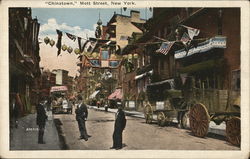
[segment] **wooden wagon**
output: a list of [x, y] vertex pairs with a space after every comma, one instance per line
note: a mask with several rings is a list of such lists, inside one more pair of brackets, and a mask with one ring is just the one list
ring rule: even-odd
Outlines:
[[[224, 121], [226, 124], [226, 134], [228, 141], [234, 145], [239, 146], [241, 138], [240, 119], [240, 95], [239, 91], [225, 90], [212, 89], [196, 88], [192, 82], [193, 80], [191, 77], [186, 83], [186, 85], [183, 85], [181, 90], [173, 89], [172, 87], [168, 88], [164, 85], [160, 85], [155, 92], [150, 90], [150, 86], [149, 84], [148, 90], [149, 102], [145, 105], [144, 110], [145, 118], [147, 123], [151, 123], [153, 118], [153, 114], [157, 114], [157, 121], [160, 126], [164, 126], [166, 123], [170, 122], [176, 117], [178, 121], [182, 128], [186, 128], [190, 127], [191, 130], [194, 135], [200, 137], [204, 137], [207, 135], [210, 121], [214, 122], [218, 125]], [[150, 96], [160, 96], [159, 98], [154, 98], [157, 100], [151, 100], [154, 99]], [[160, 93], [163, 94], [161, 98]]]
[[183, 127], [187, 127], [186, 113], [188, 110], [183, 98], [182, 94], [182, 90], [177, 87], [178, 83], [175, 79], [170, 79], [163, 81], [154, 83], [147, 86], [147, 101], [144, 107], [144, 113], [146, 121], [146, 123], [151, 123], [153, 119], [153, 114], [157, 115], [157, 121], [158, 125], [163, 126], [170, 123], [171, 122], [175, 119], [177, 119], [179, 124]]

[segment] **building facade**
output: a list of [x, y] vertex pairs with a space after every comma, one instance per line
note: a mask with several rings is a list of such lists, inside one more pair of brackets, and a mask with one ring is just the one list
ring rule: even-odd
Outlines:
[[[132, 62], [134, 67], [123, 83], [125, 93], [131, 94], [130, 90], [136, 91], [137, 97], [131, 99], [137, 101], [137, 109], [142, 108], [144, 104], [139, 99], [147, 100], [146, 90], [148, 86], [153, 86], [158, 87], [166, 81], [180, 77], [183, 85], [187, 77], [192, 76], [197, 79], [194, 81], [199, 81], [196, 85], [203, 88], [208, 88], [232, 90], [240, 90], [240, 10], [237, 8], [215, 8], [211, 9], [207, 8], [154, 8], [153, 17], [146, 22], [148, 29], [143, 35], [143, 36], [133, 42], [134, 46], [128, 46], [125, 48], [123, 53], [132, 56], [138, 53], [138, 58], [137, 62]], [[182, 39], [184, 32], [188, 32], [187, 27], [199, 30], [199, 34], [192, 39], [190, 44], [188, 47], [184, 45]], [[156, 51], [160, 48], [162, 42], [173, 41], [175, 42], [166, 55], [163, 54]], [[133, 80], [136, 80], [135, 84], [131, 84]]]
[[38, 80], [39, 80], [41, 74], [39, 64], [40, 61], [38, 36], [40, 24], [38, 23], [37, 19], [32, 19], [31, 12], [31, 8], [9, 8], [9, 69], [9, 79], [10, 103], [15, 95], [17, 100], [21, 111], [20, 111], [22, 115], [31, 112], [32, 108], [36, 105], [39, 99], [39, 84]]

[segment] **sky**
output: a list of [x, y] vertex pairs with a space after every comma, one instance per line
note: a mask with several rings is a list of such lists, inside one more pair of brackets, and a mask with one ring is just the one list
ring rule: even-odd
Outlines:
[[[48, 43], [47, 46], [44, 42], [44, 38], [47, 37], [57, 42], [57, 36], [56, 29], [63, 31], [63, 33], [68, 32], [69, 33], [83, 38], [90, 37], [94, 37], [94, 31], [97, 24], [96, 24], [99, 18], [99, 13], [104, 26], [109, 21], [114, 14], [114, 12], [121, 14], [121, 8], [66, 8], [32, 8], [32, 17], [37, 18], [40, 25], [39, 37], [40, 45], [40, 53], [41, 59], [40, 66], [45, 69], [49, 69], [50, 71], [54, 69], [64, 69], [69, 71], [69, 75], [74, 77], [80, 73], [76, 70], [80, 68], [76, 64], [79, 60], [73, 51], [70, 55], [67, 51], [61, 51], [61, 55], [57, 56], [57, 49], [55, 45], [52, 48]], [[149, 8], [133, 8], [132, 10], [140, 11], [141, 19], [148, 19], [152, 16], [152, 12], [149, 11]], [[62, 41], [62, 45], [65, 44], [72, 47], [74, 49], [78, 47], [77, 39], [75, 42], [71, 40], [64, 34], [63, 34]], [[128, 7], [126, 11], [122, 10], [122, 14], [129, 16], [131, 11]]]

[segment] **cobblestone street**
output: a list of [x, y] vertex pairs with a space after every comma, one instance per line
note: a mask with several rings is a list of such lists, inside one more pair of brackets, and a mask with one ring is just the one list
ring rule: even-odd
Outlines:
[[[206, 138], [199, 138], [192, 135], [190, 130], [186, 130], [177, 128], [174, 124], [170, 126], [160, 127], [156, 124], [152, 124], [150, 125], [146, 124], [144, 119], [132, 117], [127, 117], [127, 125], [123, 134], [123, 143], [124, 147], [123, 150], [191, 150], [239, 150], [239, 147], [232, 146], [227, 142], [224, 137], [219, 136], [215, 136], [212, 134], [210, 132]], [[76, 120], [74, 114], [58, 114], [54, 115], [54, 119], [59, 126], [61, 131], [60, 138], [64, 142], [62, 147], [65, 149], [74, 150], [108, 150], [112, 145], [112, 138], [114, 123], [114, 113], [107, 112], [89, 109], [89, 118], [86, 125], [88, 133], [92, 136], [87, 142], [83, 140], [78, 140], [80, 134], [78, 128]]]

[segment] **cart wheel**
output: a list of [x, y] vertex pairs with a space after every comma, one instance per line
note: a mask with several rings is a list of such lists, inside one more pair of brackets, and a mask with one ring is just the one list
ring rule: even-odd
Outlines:
[[191, 130], [195, 136], [201, 137], [205, 137], [207, 134], [209, 126], [210, 118], [210, 117], [206, 108], [203, 104], [199, 103], [191, 107], [189, 115], [190, 126]]
[[188, 111], [184, 113], [181, 119], [181, 128], [184, 129], [189, 129], [190, 127], [190, 121], [189, 116], [189, 112]]
[[234, 145], [239, 146], [240, 146], [241, 140], [241, 132], [240, 128], [241, 126], [241, 122], [239, 117], [233, 117], [227, 121], [226, 124], [226, 135], [229, 142]]
[[163, 112], [159, 112], [157, 115], [157, 121], [159, 126], [164, 126], [165, 124], [165, 120], [166, 118], [164, 113]]
[[144, 114], [146, 121], [146, 123], [150, 124], [151, 122], [152, 124], [153, 117], [153, 113], [152, 108], [149, 104], [145, 106], [144, 109]]

